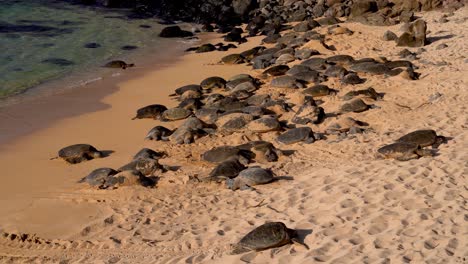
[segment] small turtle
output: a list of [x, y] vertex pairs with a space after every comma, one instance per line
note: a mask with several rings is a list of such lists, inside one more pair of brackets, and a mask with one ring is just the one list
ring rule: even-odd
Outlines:
[[157, 104], [152, 104], [154, 105], [149, 105], [144, 107], [137, 110], [137, 114], [136, 115], [132, 120], [139, 119], [147, 118], [160, 119], [163, 112], [167, 110], [167, 107], [163, 105]]
[[277, 65], [269, 68], [264, 71], [263, 70], [263, 75], [268, 76], [278, 76], [285, 75], [290, 69], [288, 65]]
[[303, 94], [309, 95], [313, 97], [319, 97], [331, 95], [335, 95], [337, 92], [336, 90], [332, 89], [330, 89], [327, 85], [323, 85], [317, 84], [319, 85], [315, 85], [302, 91]]
[[378, 153], [385, 158], [392, 158], [401, 161], [406, 161], [412, 159], [416, 159], [422, 156], [432, 156], [432, 151], [423, 149], [418, 145], [413, 143], [401, 142], [391, 144], [387, 145], [378, 149]]
[[349, 100], [357, 96], [362, 96], [373, 99], [374, 100], [378, 100], [382, 98], [382, 96], [381, 95], [377, 93], [375, 89], [371, 87], [369, 87], [369, 88], [361, 90], [351, 91], [345, 94], [342, 99], [345, 100]]
[[158, 159], [163, 158], [168, 156], [168, 154], [166, 152], [162, 151], [163, 152], [158, 152], [148, 148], [144, 148], [142, 149], [134, 155], [133, 160], [146, 158], [151, 159]]
[[226, 160], [234, 158], [238, 160], [243, 164], [248, 164], [253, 157], [253, 153], [249, 150], [238, 148], [240, 147], [228, 146], [220, 146], [207, 151], [202, 155], [202, 159], [209, 162], [214, 163], [220, 163]]
[[162, 113], [161, 120], [164, 121], [174, 121], [188, 118], [190, 116], [193, 114], [192, 111], [182, 108], [170, 108], [172, 109], [168, 109]]
[[254, 186], [269, 183], [274, 180], [274, 173], [269, 169], [264, 169], [260, 167], [250, 167], [240, 172], [238, 176], [233, 179], [226, 180], [226, 183], [229, 189], [235, 190], [239, 189], [243, 190], [245, 189], [249, 189]]
[[210, 173], [208, 179], [211, 180], [217, 181], [224, 180], [236, 177], [238, 174], [246, 168], [237, 158], [233, 158], [226, 160], [217, 165]]
[[324, 75], [330, 77], [343, 78], [348, 72], [344, 67], [337, 65], [331, 65], [327, 67], [328, 68], [324, 71]]
[[210, 52], [216, 50], [216, 47], [212, 44], [207, 43], [209, 44], [204, 44], [196, 48], [195, 52], [197, 53], [201, 53]]
[[242, 55], [238, 54], [231, 54], [226, 56], [222, 58], [221, 57], [221, 62], [225, 64], [241, 64], [245, 62], [245, 58]]
[[119, 173], [108, 178], [103, 186], [104, 188], [122, 186], [128, 186], [141, 185], [145, 187], [153, 187], [156, 185], [157, 181], [156, 182], [156, 177], [147, 177], [138, 171], [132, 170], [128, 170], [120, 172]]
[[256, 119], [248, 123], [247, 128], [249, 130], [253, 132], [260, 133], [264, 133], [273, 131], [277, 131], [281, 129], [281, 125], [277, 118], [275, 117], [270, 116], [266, 116], [258, 119]]
[[239, 145], [238, 148], [247, 150], [251, 151], [254, 155], [254, 158], [256, 162], [264, 163], [265, 162], [273, 162], [277, 161], [281, 153], [278, 149], [276, 149], [272, 143], [265, 141], [263, 141], [259, 140], [261, 141], [251, 141], [245, 144]]
[[227, 81], [223, 78], [217, 76], [213, 76], [205, 79], [200, 83], [201, 88], [205, 90], [214, 89], [225, 89]]
[[161, 170], [159, 171], [165, 172], [166, 170], [158, 161], [157, 159], [145, 158], [138, 158], [123, 166], [118, 169], [120, 171], [137, 171], [141, 173], [146, 176], [153, 175], [156, 171]]
[[145, 139], [153, 140], [158, 141], [158, 140], [162, 140], [166, 141], [169, 140], [169, 136], [173, 133], [173, 131], [163, 126], [156, 126], [150, 130], [146, 136]]
[[277, 138], [278, 142], [289, 145], [290, 144], [299, 143], [297, 142], [313, 143], [315, 140], [315, 138], [311, 128], [307, 127], [298, 127], [300, 128], [295, 128], [287, 131], [282, 134]]
[[298, 243], [297, 238], [297, 231], [292, 229], [287, 228], [285, 224], [281, 222], [269, 222], [257, 227], [251, 231], [246, 235], [236, 244], [232, 246], [231, 254], [240, 254], [245, 253], [251, 251], [259, 251], [271, 248], [280, 247], [287, 244], [294, 243], [292, 242]]
[[287, 75], [286, 76], [282, 76], [276, 77], [272, 80], [270, 85], [273, 87], [282, 88], [290, 88], [294, 89], [299, 88], [303, 88], [305, 87], [304, 84], [294, 77]]
[[85, 182], [92, 186], [103, 187], [104, 187], [107, 180], [114, 175], [118, 173], [119, 172], [111, 168], [100, 168], [94, 170], [87, 176], [83, 178], [79, 181], [79, 183], [83, 183]]
[[355, 73], [347, 73], [341, 80], [341, 82], [344, 84], [352, 84], [350, 85], [360, 84], [365, 82], [365, 80], [361, 78]]
[[79, 163], [83, 161], [91, 160], [95, 158], [102, 158], [104, 154], [100, 151], [99, 151], [94, 147], [88, 144], [76, 144], [74, 145], [68, 146], [61, 149], [60, 149], [58, 153], [58, 157], [50, 158], [53, 159], [61, 158], [63, 159], [67, 162], [71, 164], [74, 164]]
[[111, 61], [105, 64], [103, 67], [112, 68], [120, 68], [125, 69], [129, 67], [134, 67], [134, 63], [128, 64], [126, 62], [119, 60], [113, 60], [115, 61]]
[[348, 103], [343, 104], [341, 107], [341, 111], [342, 113], [353, 112], [357, 113], [365, 111], [369, 109], [371, 107], [368, 105], [362, 100], [358, 98], [357, 98], [355, 99], [354, 99]]
[[442, 136], [438, 136], [436, 132], [433, 130], [417, 130], [400, 137], [397, 141], [397, 142], [401, 142], [412, 143], [417, 145], [421, 147], [433, 146], [436, 147], [442, 143], [446, 140], [446, 138]]

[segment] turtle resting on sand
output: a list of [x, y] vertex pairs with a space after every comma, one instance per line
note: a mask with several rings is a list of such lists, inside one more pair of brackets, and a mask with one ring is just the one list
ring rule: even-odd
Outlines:
[[364, 101], [359, 98], [356, 98], [347, 103], [343, 104], [341, 107], [341, 113], [345, 113], [352, 112], [358, 113], [363, 112], [371, 108], [371, 106], [366, 104]]
[[233, 178], [237, 176], [240, 172], [246, 168], [237, 158], [231, 158], [229, 159], [224, 161], [217, 165], [210, 173], [208, 178], [207, 179], [215, 181], [219, 181]]
[[80, 180], [79, 183], [83, 183], [85, 182], [91, 185], [91, 186], [104, 187], [105, 184], [108, 179], [114, 175], [115, 175], [119, 172], [111, 168], [100, 168], [93, 171], [87, 176]]
[[292, 229], [287, 228], [285, 224], [281, 222], [270, 222], [257, 227], [246, 235], [236, 244], [232, 246], [231, 254], [239, 254], [251, 251], [259, 251], [271, 248], [278, 247], [295, 242], [307, 247], [306, 245], [302, 244], [297, 241], [297, 231]]
[[164, 151], [158, 152], [148, 148], [142, 148], [138, 153], [137, 152], [133, 158], [134, 160], [137, 159], [141, 159], [145, 158], [152, 159], [158, 159], [167, 157], [169, 155]]
[[136, 115], [132, 120], [138, 119], [149, 118], [157, 119], [161, 119], [162, 115], [163, 112], [167, 110], [167, 107], [163, 105], [157, 104], [152, 104], [154, 105], [149, 105], [144, 107], [137, 110], [137, 114]]
[[233, 190], [242, 189], [240, 190], [250, 189], [254, 186], [269, 183], [274, 180], [274, 173], [269, 169], [264, 169], [260, 167], [250, 167], [240, 172], [238, 176], [233, 179], [226, 180], [226, 184], [228, 188]]
[[79, 163], [83, 161], [91, 160], [95, 158], [99, 158], [103, 157], [103, 152], [99, 151], [94, 147], [88, 144], [77, 144], [69, 146], [63, 148], [59, 150], [58, 155], [59, 156], [51, 159], [61, 158], [68, 162], [68, 163], [73, 164]]
[[173, 131], [163, 126], [156, 126], [150, 130], [145, 138], [146, 139], [158, 141], [159, 140], [169, 141], [169, 137], [173, 132]]
[[396, 141], [399, 142], [403, 142], [415, 144], [422, 148], [423, 147], [431, 146], [436, 147], [442, 143], [446, 140], [446, 138], [442, 136], [438, 136], [434, 130], [418, 130], [407, 134], [401, 137]]
[[134, 65], [133, 63], [129, 64], [126, 63], [126, 62], [119, 60], [113, 60], [115, 61], [111, 61], [105, 64], [103, 67], [112, 68], [120, 68], [125, 69], [131, 67], [135, 66]]
[[289, 145], [290, 144], [301, 142], [309, 143], [313, 143], [315, 141], [315, 137], [314, 136], [311, 128], [307, 127], [301, 127], [297, 128], [291, 129], [278, 136], [277, 141], [281, 143]]
[[178, 107], [174, 108], [168, 109], [162, 113], [161, 118], [162, 121], [174, 121], [184, 119], [192, 115], [193, 114], [192, 111], [183, 108], [179, 108]]
[[231, 158], [235, 158], [244, 165], [248, 164], [253, 157], [253, 153], [249, 150], [246, 149], [242, 149], [238, 147], [230, 146], [220, 146], [207, 151], [202, 155], [202, 159], [209, 162], [214, 163], [220, 163], [226, 160]]
[[416, 159], [422, 156], [432, 156], [432, 151], [423, 149], [418, 145], [413, 143], [401, 142], [391, 144], [387, 145], [378, 149], [378, 156], [382, 156], [385, 158], [392, 158], [401, 161], [406, 161], [412, 159]]
[[238, 146], [238, 148], [243, 149], [250, 151], [254, 154], [254, 158], [256, 162], [264, 163], [267, 162], [273, 162], [277, 161], [279, 157], [282, 153], [280, 150], [276, 149], [272, 143], [265, 141], [260, 141], [262, 140], [258, 141], [251, 141], [247, 143]]
[[123, 166], [118, 169], [120, 171], [137, 171], [141, 173], [143, 175], [148, 176], [152, 175], [157, 171], [165, 172], [167, 171], [166, 167], [161, 165], [157, 159], [147, 158], [138, 158]]

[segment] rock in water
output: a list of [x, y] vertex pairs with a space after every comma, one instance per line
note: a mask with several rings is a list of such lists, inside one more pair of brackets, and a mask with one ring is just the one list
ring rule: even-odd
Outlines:
[[165, 38], [175, 38], [188, 37], [193, 36], [193, 32], [192, 34], [191, 32], [182, 30], [179, 26], [170, 26], [165, 28], [164, 28], [159, 35], [160, 37]]

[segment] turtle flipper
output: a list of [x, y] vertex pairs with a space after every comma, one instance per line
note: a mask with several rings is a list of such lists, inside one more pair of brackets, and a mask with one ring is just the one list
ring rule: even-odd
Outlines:
[[305, 248], [305, 249], [310, 250], [309, 246], [303, 242], [300, 241], [296, 238], [292, 238], [291, 241], [294, 245], [298, 245]]
[[51, 158], [48, 160], [53, 160], [61, 158], [58, 156], [56, 156]]

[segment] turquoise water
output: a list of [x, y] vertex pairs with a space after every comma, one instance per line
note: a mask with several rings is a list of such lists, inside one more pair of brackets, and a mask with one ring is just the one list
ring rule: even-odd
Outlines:
[[162, 27], [153, 19], [128, 19], [125, 10], [113, 10], [69, 4], [61, 1], [29, 0], [0, 0], [0, 65], [0, 98], [17, 94], [46, 81], [74, 73], [93, 72], [109, 60], [127, 58], [131, 55], [149, 47], [154, 48], [165, 41], [157, 37]]

